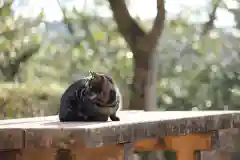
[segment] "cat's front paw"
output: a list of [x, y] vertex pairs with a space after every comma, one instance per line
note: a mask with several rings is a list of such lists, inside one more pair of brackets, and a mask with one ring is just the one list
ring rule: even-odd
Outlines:
[[115, 115], [111, 115], [110, 118], [112, 121], [120, 121], [120, 118]]

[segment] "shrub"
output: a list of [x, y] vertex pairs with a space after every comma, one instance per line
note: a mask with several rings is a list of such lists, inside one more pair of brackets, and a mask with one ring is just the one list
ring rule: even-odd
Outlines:
[[60, 85], [52, 84], [10, 84], [2, 83], [4, 84], [0, 84], [0, 118], [2, 119], [15, 118], [25, 117], [42, 116], [48, 116], [50, 115], [57, 114], [59, 103], [59, 98], [64, 89], [59, 86]]

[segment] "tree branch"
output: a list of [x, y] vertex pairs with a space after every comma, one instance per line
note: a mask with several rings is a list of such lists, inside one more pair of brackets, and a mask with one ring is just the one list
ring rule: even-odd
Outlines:
[[217, 9], [220, 4], [222, 0], [218, 0], [213, 6], [212, 12], [209, 14], [209, 21], [208, 21], [204, 24], [202, 32], [202, 36], [204, 36], [213, 28], [214, 22], [216, 18], [216, 13]]
[[113, 15], [118, 27], [119, 32], [121, 33], [126, 41], [130, 48], [133, 52], [133, 54], [138, 40], [146, 36], [146, 34], [140, 27], [132, 17], [128, 11], [125, 1], [126, 0], [108, 0], [108, 1], [113, 12]]
[[[203, 25], [201, 33], [198, 39], [198, 41], [201, 41], [209, 32], [213, 27], [214, 21], [216, 17], [216, 11], [218, 7], [222, 0], [218, 0], [214, 5], [212, 11], [209, 15], [209, 21], [208, 21], [204, 24]], [[179, 55], [180, 56], [181, 56], [185, 53], [188, 53], [185, 50], [189, 47], [190, 49], [195, 51], [195, 52], [197, 51], [193, 49], [192, 46], [189, 46], [193, 43], [196, 42], [193, 38], [191, 41], [184, 45], [183, 46], [180, 50]]]
[[15, 59], [10, 60], [8, 64], [5, 66], [1, 66], [0, 64], [0, 70], [1, 70], [3, 75], [4, 75], [6, 81], [12, 81], [17, 73], [18, 73], [20, 65], [20, 64], [25, 62], [31, 58], [39, 49], [40, 48], [40, 44], [34, 44], [36, 45], [31, 45], [31, 47], [27, 49], [25, 49], [21, 52], [20, 53], [19, 52], [20, 56], [13, 58]]
[[91, 49], [95, 50], [93, 51], [99, 53], [99, 50], [97, 44], [96, 46], [96, 42], [92, 33], [90, 29], [90, 24], [85, 16], [83, 14], [82, 19], [82, 24], [83, 28], [86, 33], [86, 37], [89, 41], [89, 42]]
[[40, 44], [36, 44], [32, 46], [26, 50], [22, 51], [22, 53], [20, 53], [20, 56], [15, 58], [14, 61], [14, 63], [12, 64], [16, 65], [20, 65], [20, 63], [24, 63], [25, 62], [30, 58], [36, 53], [37, 53], [40, 48]]
[[151, 46], [148, 47], [148, 51], [150, 49], [154, 49], [158, 41], [159, 37], [160, 37], [164, 27], [165, 15], [165, 13], [164, 0], [157, 0], [157, 15], [154, 21], [153, 26], [151, 30], [147, 35], [144, 41], [146, 42], [144, 43], [147, 43], [151, 45]]
[[72, 24], [69, 20], [66, 15], [66, 11], [64, 9], [61, 5], [60, 1], [58, 0], [57, 1], [58, 5], [63, 15], [64, 24], [67, 25], [67, 28], [69, 32], [72, 36], [74, 36], [74, 32]]

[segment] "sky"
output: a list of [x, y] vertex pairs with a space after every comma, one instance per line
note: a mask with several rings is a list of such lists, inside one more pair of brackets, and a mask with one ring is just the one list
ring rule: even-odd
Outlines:
[[[61, 20], [62, 16], [60, 9], [58, 5], [57, 0], [16, 0], [13, 8], [17, 8], [17, 12], [20, 13], [26, 17], [30, 17], [35, 16], [43, 9], [45, 13], [46, 18], [44, 20], [49, 21]], [[176, 15], [184, 9], [188, 8], [187, 11], [193, 10], [197, 10], [201, 9], [197, 15], [197, 16], [193, 15], [190, 17], [191, 21], [205, 21], [208, 17], [206, 10], [207, 5], [209, 0], [166, 0], [166, 8], [169, 17]], [[147, 19], [154, 18], [156, 14], [156, 0], [130, 0], [130, 7], [131, 5], [130, 13], [134, 16], [139, 16], [142, 20]], [[85, 5], [89, 12], [96, 11], [94, 4], [94, 0], [60, 0], [61, 4], [69, 8], [75, 6], [78, 10], [82, 10]], [[218, 9], [217, 13], [217, 17], [222, 17], [217, 19], [215, 24], [219, 27], [224, 28], [231, 27], [234, 23], [234, 16], [230, 13], [224, 10]], [[107, 17], [111, 16], [111, 12], [109, 9], [102, 7], [98, 7], [97, 9], [102, 17]], [[228, 7], [232, 8], [237, 7], [237, 3], [233, 0], [227, 0]]]

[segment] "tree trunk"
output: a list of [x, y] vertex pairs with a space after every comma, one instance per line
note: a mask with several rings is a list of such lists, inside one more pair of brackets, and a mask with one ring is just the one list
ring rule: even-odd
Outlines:
[[[156, 87], [157, 61], [156, 54], [155, 50], [159, 39], [163, 30], [164, 26], [165, 15], [164, 0], [157, 0], [157, 15], [154, 22], [152, 29], [147, 33], [143, 30], [140, 27], [136, 22], [130, 15], [127, 8], [126, 4], [124, 0], [108, 0], [111, 8], [113, 12], [113, 15], [117, 24], [119, 32], [121, 33], [128, 45], [133, 54], [133, 61], [134, 69], [133, 67], [134, 74], [131, 87], [131, 92], [130, 96], [129, 109], [138, 110], [156, 110]], [[148, 159], [155, 160], [159, 159], [157, 154], [150, 154]]]
[[[151, 66], [149, 66], [150, 62], [150, 61], [149, 57], [146, 56], [147, 59], [146, 59], [143, 61], [141, 57], [137, 56], [139, 57], [134, 57], [133, 62], [134, 60], [134, 74], [132, 82], [132, 86], [131, 90], [130, 99], [129, 105], [131, 109], [135, 110], [139, 110], [147, 108], [144, 106], [148, 106], [146, 99], [147, 95], [147, 92], [146, 92], [148, 88], [147, 88], [151, 82], [151, 79], [147, 77], [151, 76], [151, 72], [152, 72]], [[148, 53], [145, 53], [142, 55], [148, 55]], [[141, 55], [141, 51], [140, 53], [136, 53], [139, 55]]]
[[[157, 82], [157, 71], [158, 67], [157, 52], [148, 53], [140, 52], [136, 54], [138, 55], [138, 57], [134, 57], [134, 74], [132, 83], [130, 103], [129, 104], [130, 108], [135, 110], [139, 110], [143, 109], [148, 111], [155, 110], [156, 110], [157, 106], [156, 100], [157, 100], [156, 94]], [[142, 55], [144, 56], [139, 56]]]

